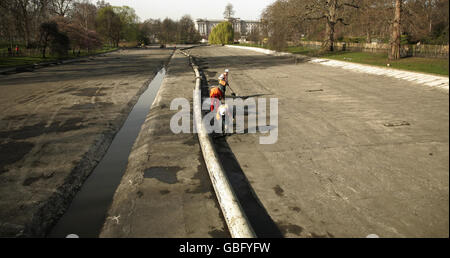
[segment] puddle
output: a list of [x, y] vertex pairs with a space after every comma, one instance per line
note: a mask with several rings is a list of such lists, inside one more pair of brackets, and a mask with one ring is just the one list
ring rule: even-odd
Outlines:
[[162, 182], [169, 184], [174, 184], [178, 182], [176, 174], [178, 174], [176, 173], [182, 169], [183, 168], [177, 167], [153, 167], [144, 171], [144, 178], [154, 178]]
[[164, 78], [166, 72], [163, 67], [154, 78], [146, 91], [142, 94], [130, 113], [124, 124], [113, 140], [105, 155], [85, 182], [73, 200], [69, 208], [54, 227], [48, 236], [58, 238], [65, 237], [70, 234], [75, 234], [82, 238], [92, 238], [98, 236], [105, 220], [106, 214], [116, 190], [126, 169], [130, 152], [133, 145], [137, 137]]

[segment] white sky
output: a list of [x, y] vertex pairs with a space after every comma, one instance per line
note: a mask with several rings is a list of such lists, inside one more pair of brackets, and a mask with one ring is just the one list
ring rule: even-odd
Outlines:
[[[235, 13], [234, 17], [246, 20], [258, 20], [263, 9], [276, 0], [104, 0], [114, 6], [121, 6], [126, 5], [134, 8], [141, 21], [151, 18], [154, 19], [163, 19], [167, 17], [176, 20], [180, 19], [184, 14], [189, 14], [194, 20], [198, 18], [217, 19], [222, 19], [225, 7], [229, 2], [233, 5]], [[91, 2], [96, 3], [96, 0], [92, 0]]]

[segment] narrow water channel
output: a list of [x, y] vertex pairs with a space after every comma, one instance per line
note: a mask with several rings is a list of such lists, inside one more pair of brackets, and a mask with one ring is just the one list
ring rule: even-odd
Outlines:
[[163, 67], [153, 79], [146, 90], [140, 97], [130, 113], [124, 124], [113, 140], [105, 155], [85, 182], [73, 200], [69, 208], [54, 227], [48, 237], [58, 238], [73, 234], [83, 238], [99, 237], [98, 236], [105, 220], [106, 214], [116, 190], [126, 169], [130, 152], [137, 137], [165, 76], [166, 71]]

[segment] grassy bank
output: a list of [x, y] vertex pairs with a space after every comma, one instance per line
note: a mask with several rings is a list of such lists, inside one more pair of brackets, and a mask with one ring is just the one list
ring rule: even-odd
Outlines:
[[[384, 67], [390, 64], [390, 68], [419, 72], [449, 76], [449, 59], [413, 57], [403, 58], [399, 60], [389, 61], [386, 53], [353, 52], [346, 51], [326, 52], [322, 52], [317, 49], [310, 48], [299, 46], [294, 47], [288, 47], [283, 51], [287, 52], [315, 57], [327, 58], [337, 60]], [[264, 48], [266, 48], [256, 44], [239, 44], [239, 46], [246, 46]]]
[[79, 56], [77, 51], [74, 53], [71, 51], [68, 52], [68, 56], [63, 58], [59, 58], [55, 56], [49, 56], [44, 59], [42, 56], [29, 56], [7, 57], [0, 57], [0, 68], [4, 68], [22, 66], [29, 65], [37, 63], [45, 62], [49, 62], [58, 60], [64, 60], [77, 58], [91, 55], [104, 53], [113, 51], [117, 49], [117, 48], [104, 47], [104, 48], [92, 51], [89, 52], [85, 50], [81, 50]]
[[392, 61], [388, 60], [387, 54], [380, 54], [360, 52], [346, 52], [344, 53], [328, 54], [324, 57], [332, 59], [352, 62], [372, 65], [377, 66], [387, 67], [387, 63], [392, 68], [411, 71], [421, 72], [449, 76], [449, 60], [447, 59], [434, 58], [412, 57], [403, 58], [399, 60]]

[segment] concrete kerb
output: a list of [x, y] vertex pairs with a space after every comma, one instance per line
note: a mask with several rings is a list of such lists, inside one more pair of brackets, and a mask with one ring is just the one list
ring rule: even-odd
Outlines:
[[318, 64], [341, 68], [356, 72], [387, 76], [395, 78], [409, 81], [431, 87], [436, 87], [444, 90], [448, 92], [449, 90], [449, 81], [448, 77], [416, 72], [407, 71], [383, 67], [355, 63], [335, 60], [330, 59], [306, 57], [301, 55], [283, 52], [279, 52], [267, 49], [252, 47], [240, 46], [226, 45], [226, 47], [233, 48], [244, 49], [275, 56], [286, 56], [308, 58], [310, 63]]
[[[257, 238], [236, 196], [226, 175], [217, 153], [213, 145], [212, 141], [203, 124], [201, 106], [201, 94], [194, 94], [194, 108], [194, 122], [197, 129], [197, 134], [205, 163], [220, 206], [231, 235], [234, 238]], [[201, 76], [197, 66], [193, 61], [190, 55], [182, 51], [179, 51], [189, 58], [195, 73], [196, 81], [195, 90], [201, 92]]]

